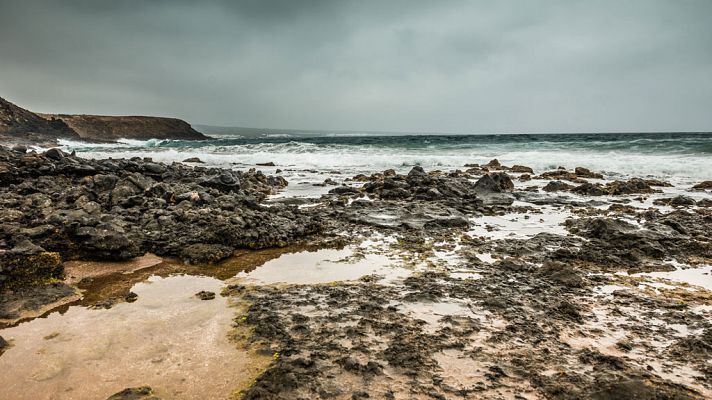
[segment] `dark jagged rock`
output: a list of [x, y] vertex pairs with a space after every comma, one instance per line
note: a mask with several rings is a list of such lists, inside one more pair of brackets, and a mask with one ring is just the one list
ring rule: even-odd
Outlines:
[[649, 186], [664, 187], [673, 187], [673, 185], [669, 182], [656, 179], [644, 179], [644, 180]]
[[232, 247], [218, 244], [212, 244], [199, 243], [186, 246], [181, 253], [182, 259], [188, 263], [195, 264], [214, 263], [229, 257], [233, 254], [234, 250]]
[[512, 192], [514, 189], [514, 185], [510, 177], [506, 173], [502, 172], [497, 172], [499, 173], [495, 173], [489, 174], [492, 178], [497, 184], [502, 191], [503, 192]]
[[572, 189], [575, 187], [572, 185], [570, 185], [561, 181], [551, 181], [541, 189], [547, 192], [567, 191]]
[[132, 303], [138, 300], [138, 295], [134, 292], [129, 292], [124, 298], [124, 300], [128, 303]]
[[434, 175], [426, 173], [421, 166], [414, 166], [407, 176], [389, 174], [387, 177], [384, 173], [363, 185], [363, 191], [373, 197], [386, 200], [410, 200], [463, 202], [470, 201], [476, 205], [477, 203], [476, 186], [465, 178]]
[[530, 167], [519, 165], [513, 165], [509, 170], [510, 172], [517, 173], [524, 173], [533, 174], [533, 169]]
[[595, 173], [586, 168], [582, 167], [576, 167], [574, 171], [574, 173], [577, 177], [584, 178], [603, 179], [603, 175], [599, 173]]
[[511, 192], [514, 188], [514, 184], [506, 173], [502, 172], [494, 173], [487, 174], [480, 178], [475, 184], [475, 191], [479, 193], [496, 193]]
[[592, 196], [602, 196], [608, 194], [608, 192], [602, 186], [598, 184], [594, 184], [587, 182], [571, 189], [571, 192], [581, 195]]
[[210, 291], [201, 291], [195, 294], [196, 297], [201, 300], [211, 300], [215, 299], [215, 293]]
[[362, 208], [356, 207], [352, 207], [343, 211], [343, 217], [352, 222], [383, 228], [425, 229], [434, 228], [465, 228], [469, 226], [469, 222], [466, 215], [452, 208], [436, 203], [415, 204], [405, 209], [388, 205], [390, 206], [376, 207], [370, 206]]
[[576, 194], [590, 196], [599, 196], [610, 195], [614, 196], [623, 195], [660, 193], [660, 191], [652, 188], [647, 181], [639, 178], [632, 178], [627, 181], [621, 181], [617, 180], [604, 185], [596, 183], [585, 182], [578, 186], [571, 188], [570, 191]]
[[703, 207], [707, 208], [708, 207], [712, 207], [712, 200], [710, 199], [705, 199], [702, 199], [696, 202], [696, 205], [699, 207]]
[[503, 172], [497, 172], [495, 173], [488, 173], [483, 176], [476, 182], [474, 191], [482, 200], [483, 204], [490, 206], [508, 206], [512, 204], [515, 198], [510, 193], [514, 190], [514, 185], [509, 176]]
[[264, 207], [260, 204], [265, 197], [288, 184], [283, 178], [267, 176], [258, 171], [233, 171], [214, 168], [192, 167], [179, 163], [168, 164], [156, 163], [149, 159], [89, 160], [78, 158], [57, 150], [49, 150], [43, 154], [31, 153], [23, 154], [0, 146], [0, 280], [3, 286], [28, 283], [61, 277], [61, 259], [124, 260], [149, 252], [164, 256], [183, 257], [192, 263], [204, 263], [217, 261], [229, 255], [235, 248], [260, 248], [286, 245], [298, 238], [316, 232], [321, 225], [317, 217], [283, 204]]
[[648, 220], [642, 227], [623, 220], [612, 218], [584, 218], [567, 220], [565, 224], [570, 231], [587, 239], [578, 249], [560, 249], [553, 254], [558, 261], [581, 263], [606, 270], [613, 270], [631, 268], [641, 268], [648, 264], [672, 258], [691, 261], [712, 257], [712, 246], [703, 232], [707, 229], [712, 229], [712, 221], [703, 215], [681, 211], [676, 211], [662, 216], [648, 214]]
[[[426, 172], [422, 167], [414, 166], [407, 175], [397, 174], [394, 170], [389, 170], [369, 176], [357, 176], [352, 179], [366, 183], [359, 189], [349, 186], [342, 186], [332, 189], [326, 197], [332, 199], [336, 196], [348, 195], [354, 200], [349, 206], [336, 210], [339, 216], [351, 222], [385, 228], [404, 229], [451, 228], [460, 228], [469, 226], [467, 214], [478, 214], [488, 207], [478, 193], [477, 185], [468, 179], [469, 175], [457, 170], [447, 174], [439, 171]], [[507, 206], [513, 202], [512, 195], [501, 193], [511, 189], [514, 185], [505, 173], [497, 173], [487, 177], [498, 192], [482, 193], [491, 207]], [[370, 201], [359, 200], [364, 194], [369, 197]]]
[[608, 193], [612, 195], [640, 194], [643, 193], [655, 193], [660, 191], [652, 189], [648, 183], [644, 180], [639, 178], [632, 178], [627, 181], [615, 181], [607, 184], [606, 187]]
[[339, 186], [329, 190], [329, 193], [333, 194], [342, 195], [346, 195], [357, 194], [361, 192], [356, 188], [351, 186], [350, 186]]
[[487, 169], [492, 169], [496, 170], [498, 169], [502, 169], [502, 166], [498, 159], [493, 159], [483, 166], [489, 168]]
[[682, 207], [693, 206], [697, 203], [694, 199], [683, 195], [679, 195], [672, 198], [666, 198], [656, 199], [653, 203], [656, 205], [669, 205], [675, 207]]
[[538, 178], [541, 179], [566, 180], [578, 183], [584, 183], [586, 180], [581, 179], [574, 173], [568, 171], [564, 169], [558, 169], [553, 171], [547, 171], [541, 174]]
[[704, 181], [702, 182], [697, 184], [692, 187], [692, 189], [697, 190], [712, 190], [712, 181]]

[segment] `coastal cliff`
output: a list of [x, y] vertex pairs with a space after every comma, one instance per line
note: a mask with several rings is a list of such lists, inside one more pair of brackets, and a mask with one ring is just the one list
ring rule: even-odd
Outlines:
[[82, 139], [109, 141], [115, 141], [122, 138], [143, 140], [151, 139], [205, 140], [209, 138], [192, 128], [190, 124], [182, 120], [174, 118], [143, 116], [111, 116], [87, 115], [43, 114], [39, 115], [49, 120], [58, 120], [63, 122], [79, 135]]
[[0, 140], [4, 143], [29, 143], [36, 144], [55, 143], [58, 138], [80, 139], [80, 135], [62, 121], [54, 118], [44, 118], [32, 112], [18, 106], [0, 97]]
[[67, 139], [92, 141], [113, 142], [123, 138], [144, 140], [154, 138], [158, 139], [203, 140], [209, 138], [191, 127], [187, 122], [174, 118], [143, 116], [116, 116], [48, 114], [35, 113], [14, 104], [0, 97], [0, 141], [4, 144], [41, 145], [56, 145], [58, 139]]

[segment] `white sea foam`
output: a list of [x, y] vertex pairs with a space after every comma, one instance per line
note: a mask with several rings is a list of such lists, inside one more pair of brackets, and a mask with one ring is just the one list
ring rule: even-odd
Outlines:
[[460, 168], [469, 163], [485, 163], [494, 158], [506, 165], [520, 164], [530, 166], [538, 173], [562, 166], [569, 168], [581, 166], [602, 172], [610, 177], [647, 176], [668, 179], [677, 179], [677, 183], [685, 184], [712, 178], [712, 159], [706, 154], [693, 154], [637, 152], [633, 149], [609, 151], [564, 148], [554, 149], [533, 144], [530, 149], [519, 146], [493, 145], [450, 147], [427, 146], [416, 148], [382, 146], [370, 144], [318, 144], [296, 141], [276, 143], [222, 144], [218, 142], [194, 143], [153, 139], [144, 141], [123, 139], [116, 144], [91, 144], [62, 140], [61, 145], [68, 150], [76, 150], [80, 156], [95, 158], [145, 156], [160, 161], [180, 161], [189, 157], [198, 157], [210, 165], [243, 167], [271, 161], [281, 167], [304, 169], [331, 170], [337, 169], [343, 172], [370, 172], [391, 168], [406, 170], [415, 165], [420, 165], [427, 169], [449, 169]]

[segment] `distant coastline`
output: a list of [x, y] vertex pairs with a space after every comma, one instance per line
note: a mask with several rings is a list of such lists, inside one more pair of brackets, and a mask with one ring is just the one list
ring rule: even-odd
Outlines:
[[0, 139], [4, 144], [47, 145], [56, 145], [58, 139], [69, 139], [96, 142], [115, 142], [119, 139], [147, 139], [156, 138], [161, 139], [204, 140], [210, 138], [194, 129], [185, 121], [173, 118], [146, 116], [109, 116], [87, 115], [53, 114], [43, 114], [30, 111], [14, 104], [0, 97]]

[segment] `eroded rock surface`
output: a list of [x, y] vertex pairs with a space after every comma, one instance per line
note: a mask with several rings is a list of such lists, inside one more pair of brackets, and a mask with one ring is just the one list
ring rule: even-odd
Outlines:
[[20, 152], [0, 147], [0, 283], [3, 287], [61, 277], [61, 260], [125, 260], [150, 252], [163, 256], [175, 256], [194, 263], [209, 263], [228, 257], [235, 248], [260, 248], [285, 245], [299, 238], [317, 231], [320, 225], [318, 219], [293, 207], [284, 205], [262, 206], [263, 198], [288, 184], [283, 178], [268, 176], [253, 170], [246, 172], [188, 166], [179, 163], [169, 164], [156, 163], [149, 159], [93, 160], [78, 158], [54, 148], [41, 154]]

